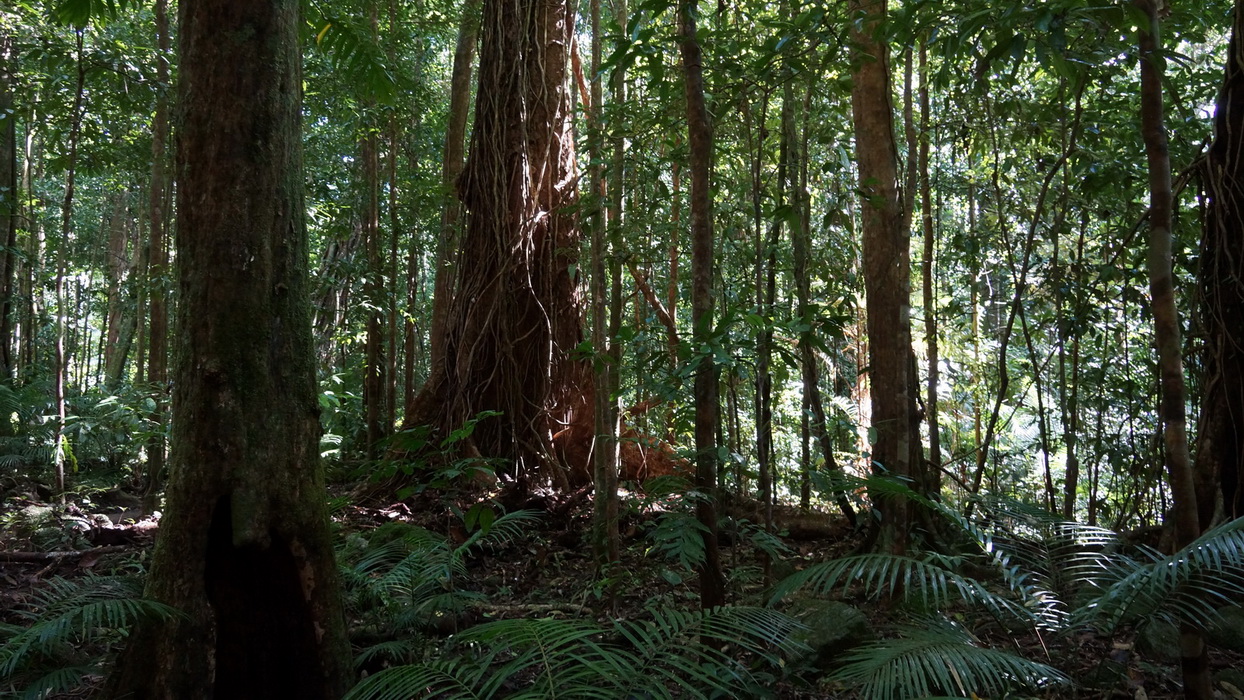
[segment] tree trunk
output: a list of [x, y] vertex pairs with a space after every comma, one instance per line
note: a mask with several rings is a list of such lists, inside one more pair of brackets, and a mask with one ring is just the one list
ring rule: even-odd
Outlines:
[[83, 54], [84, 31], [80, 28], [76, 32], [76, 88], [72, 109], [68, 148], [68, 160], [65, 189], [61, 212], [61, 240], [58, 249], [54, 288], [56, 311], [54, 349], [54, 399], [57, 416], [53, 446], [55, 467], [56, 491], [62, 498], [66, 485], [65, 465], [67, 455], [64, 432], [66, 421], [66, 382], [68, 367], [66, 352], [66, 299], [65, 286], [75, 189], [77, 150], [83, 116], [86, 65]]
[[[460, 203], [454, 194], [463, 168], [464, 146], [471, 94], [472, 61], [479, 32], [481, 0], [464, 0], [451, 75], [449, 101], [449, 116], [443, 152], [441, 180], [443, 191], [441, 228], [435, 251], [434, 295], [430, 331], [430, 373], [444, 372], [449, 311], [455, 294], [456, 262], [458, 252]], [[407, 405], [407, 414], [412, 412], [413, 406]]]
[[[756, 337], [756, 363], [754, 393], [754, 407], [758, 498], [761, 506], [761, 524], [768, 530], [772, 525], [773, 484], [772, 375], [774, 304], [776, 288], [777, 245], [780, 239], [781, 226], [778, 220], [772, 221], [766, 232], [763, 220], [765, 138], [769, 96], [767, 91], [762, 98], [760, 110], [749, 132], [756, 132], [754, 143], [749, 143], [752, 154], [752, 183], [754, 254], [753, 282], [755, 298], [755, 314], [762, 324]], [[784, 128], [793, 117], [793, 105], [784, 100], [781, 112], [782, 128], [779, 135], [778, 177], [777, 182], [779, 190], [775, 204], [779, 206], [787, 205], [786, 199], [787, 157], [790, 133]], [[765, 576], [770, 576], [771, 560], [764, 555]], [[784, 4], [781, 14], [786, 15], [789, 11]]]
[[115, 389], [123, 373], [124, 356], [121, 341], [125, 325], [124, 283], [132, 267], [128, 248], [129, 232], [126, 219], [130, 216], [127, 205], [128, 192], [120, 191], [112, 194], [107, 221], [109, 239], [104, 265], [107, 284], [107, 309], [105, 324], [105, 341], [103, 347], [103, 357], [105, 385], [109, 389]]
[[[909, 236], [902, 226], [903, 216], [898, 187], [897, 155], [890, 90], [888, 51], [883, 36], [887, 0], [851, 0], [853, 85], [852, 102], [861, 197], [863, 242], [873, 432], [872, 461], [874, 470], [901, 479], [911, 476], [913, 388], [910, 381], [912, 356], [909, 311], [910, 281]], [[876, 504], [882, 516], [880, 547], [897, 555], [906, 551], [910, 517], [906, 501], [890, 498]]]
[[575, 178], [570, 176], [575, 153], [566, 78], [573, 17], [565, 2], [486, 1], [480, 39], [480, 78], [470, 159], [457, 183], [468, 217], [462, 248], [474, 256], [473, 265], [457, 267], [457, 288], [447, 313], [444, 362], [434, 367], [405, 422], [407, 427], [429, 423], [440, 439], [484, 411], [500, 412], [476, 424], [466, 452], [502, 460], [504, 473], [522, 492], [541, 481], [568, 485], [567, 465], [579, 480], [587, 480], [587, 451], [566, 458], [556, 452], [554, 437], [592, 431], [589, 366], [569, 355], [581, 340], [579, 299], [575, 274], [579, 236], [571, 206], [576, 202]]
[[713, 353], [701, 350], [712, 342], [713, 318], [714, 239], [710, 188], [712, 147], [712, 135], [704, 94], [702, 54], [696, 35], [696, 0], [680, 0], [677, 7], [677, 25], [685, 82], [690, 155], [691, 190], [690, 195], [692, 254], [692, 307], [693, 341], [696, 353], [693, 394], [695, 406], [694, 434], [695, 444], [695, 485], [701, 496], [697, 503], [697, 517], [703, 528], [705, 559], [699, 570], [701, 605], [706, 610], [725, 603], [725, 585], [720, 563], [716, 501], [718, 490], [717, 480], [718, 394], [718, 373]]
[[[367, 266], [364, 296], [367, 306], [363, 395], [366, 432], [366, 456], [374, 460], [378, 453], [379, 442], [386, 436], [391, 426], [386, 426], [385, 421], [388, 414], [385, 408], [388, 384], [387, 361], [385, 357], [385, 314], [386, 298], [385, 271], [382, 250], [382, 233], [379, 222], [380, 212], [379, 190], [380, 186], [379, 159], [379, 114], [375, 99], [364, 99], [362, 122], [363, 130], [360, 146], [360, 163], [362, 170], [362, 204], [360, 214]], [[368, 4], [367, 13], [370, 36], [374, 43], [378, 39], [378, 8], [375, 2]]]
[[114, 675], [109, 696], [141, 698], [339, 698], [351, 680], [350, 653], [328, 525], [323, 477], [318, 454], [319, 427], [309, 303], [300, 121], [301, 90], [298, 3], [291, 0], [183, 0], [180, 4], [180, 55], [177, 260], [180, 297], [176, 336], [180, 345], [174, 372], [172, 455], [166, 509], [151, 565], [146, 596], [178, 608], [184, 616], [141, 623]]
[[[1157, 0], [1137, 0], [1137, 6], [1148, 16], [1148, 26], [1140, 29], [1141, 127], [1148, 163], [1150, 194], [1148, 268], [1161, 387], [1160, 417], [1163, 428], [1166, 461], [1171, 487], [1176, 548], [1192, 543], [1200, 533], [1195, 485], [1186, 432], [1185, 402], [1186, 398], [1181, 349], [1181, 325], [1175, 298], [1172, 258], [1173, 199], [1168, 145], [1163, 116], [1162, 78], [1164, 60], [1160, 53], [1159, 22]], [[1195, 700], [1207, 700], [1213, 697], [1206, 649], [1202, 633], [1189, 621], [1181, 624], [1180, 644], [1185, 697]]]
[[[1197, 474], [1220, 485], [1225, 515], [1229, 518], [1244, 517], [1244, 430], [1239, 429], [1244, 410], [1244, 207], [1244, 160], [1239, 149], [1244, 148], [1244, 40], [1244, 5], [1237, 1], [1223, 87], [1217, 99], [1215, 133], [1203, 177], [1208, 203], [1204, 224], [1199, 276], [1206, 338], [1205, 385], [1197, 452]], [[1202, 528], [1206, 526], [1206, 505], [1198, 494]]]
[[[169, 128], [168, 101], [169, 77], [168, 56], [171, 46], [167, 15], [167, 0], [156, 0], [154, 7], [158, 49], [157, 64], [157, 79], [159, 87], [152, 127], [152, 164], [149, 207], [150, 225], [149, 240], [150, 244], [148, 278], [151, 291], [150, 304], [149, 353], [147, 379], [155, 394], [156, 406], [151, 417], [159, 424], [165, 419], [164, 400], [167, 393], [168, 263], [166, 236], [167, 229], [165, 203], [169, 183], [166, 173], [166, 146]], [[155, 509], [155, 496], [162, 484], [165, 461], [164, 431], [153, 431], [147, 446], [147, 481], [144, 508], [148, 513]]]
[[[617, 394], [621, 348], [617, 333], [622, 311], [620, 253], [613, 244], [620, 225], [622, 186], [621, 172], [611, 172], [608, 184], [603, 171], [604, 134], [602, 130], [603, 88], [601, 81], [602, 37], [599, 0], [590, 2], [592, 40], [591, 51], [592, 70], [589, 141], [592, 157], [588, 183], [596, 203], [591, 209], [592, 289], [592, 344], [597, 357], [593, 391], [595, 442], [592, 453], [592, 468], [594, 488], [593, 539], [598, 567], [603, 577], [610, 578], [610, 568], [620, 560], [617, 483], [620, 460], [620, 426]], [[619, 108], [624, 98], [624, 71], [616, 65], [611, 73], [613, 106]], [[625, 0], [620, 0], [614, 8], [620, 23], [625, 24]], [[611, 608], [617, 605], [616, 586], [609, 586], [609, 604]]]
[[[13, 39], [6, 27], [0, 27], [0, 238], [4, 247], [0, 257], [0, 382], [8, 382], [14, 377], [15, 365], [13, 354], [15, 346], [14, 329], [14, 294], [17, 236], [17, 221], [18, 211], [16, 117], [13, 100], [14, 68]], [[0, 431], [7, 431], [8, 421], [1, 421]]]
[[922, 297], [926, 348], [927, 374], [925, 414], [929, 432], [929, 450], [924, 489], [933, 496], [940, 494], [942, 464], [938, 390], [940, 379], [936, 282], [934, 267], [936, 248], [929, 156], [931, 136], [930, 132], [931, 112], [929, 89], [930, 77], [927, 64], [927, 39], [922, 37], [919, 46], [918, 70], [920, 82], [918, 91], [920, 108], [919, 141], [917, 151], [917, 166], [921, 205], [921, 226], [923, 239], [922, 274]]

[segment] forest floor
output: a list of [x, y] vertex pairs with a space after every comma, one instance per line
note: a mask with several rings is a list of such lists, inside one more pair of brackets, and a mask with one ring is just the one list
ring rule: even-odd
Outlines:
[[[472, 549], [460, 585], [473, 591], [476, 601], [430, 634], [441, 637], [477, 623], [499, 619], [545, 617], [607, 619], [643, 619], [655, 605], [691, 610], [699, 606], [695, 576], [664, 553], [651, 536], [662, 505], [634, 499], [621, 515], [622, 563], [615, 572], [614, 603], [596, 573], [590, 543], [590, 500], [581, 496], [572, 503], [551, 496], [524, 504], [542, 514], [536, 525], [497, 545]], [[0, 510], [0, 625], [27, 626], [51, 582], [100, 575], [134, 575], [145, 571], [158, 522], [140, 514], [137, 497], [121, 492], [103, 492], [63, 504], [46, 504], [34, 490], [10, 489]], [[982, 624], [972, 631], [982, 642], [1051, 664], [1077, 681], [1077, 685], [1047, 692], [1046, 698], [1180, 698], [1178, 662], [1154, 661], [1135, 651], [1135, 634], [1098, 637], [1090, 631], [1045, 638], [1033, 633], [1006, 632], [996, 625]], [[795, 509], [781, 509], [794, 525], [781, 533], [782, 560], [767, 566], [753, 533], [722, 531], [722, 557], [733, 604], [764, 605], [774, 579], [813, 563], [850, 554], [863, 540], [842, 518], [825, 514], [799, 515]], [[444, 536], [452, 547], [468, 539], [462, 516], [471, 504], [428, 495], [392, 504], [355, 505], [342, 493], [334, 514], [340, 536], [365, 535], [388, 523], [406, 522]], [[792, 662], [788, 668], [795, 673], [772, 688], [773, 697], [789, 700], [855, 697], [840, 685], [817, 680], [816, 664]], [[874, 601], [849, 599], [875, 630], [886, 630], [897, 614]], [[1244, 655], [1213, 650], [1210, 663], [1216, 671], [1244, 669]], [[103, 681], [104, 665], [78, 689], [46, 697], [90, 697]], [[1221, 698], [1244, 700], [1237, 686], [1219, 685]], [[107, 639], [88, 642], [99, 651], [108, 651]], [[8, 681], [0, 677], [0, 698], [8, 695]]]

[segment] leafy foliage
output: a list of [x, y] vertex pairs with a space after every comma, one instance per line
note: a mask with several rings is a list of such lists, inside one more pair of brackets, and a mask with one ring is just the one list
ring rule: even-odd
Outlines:
[[960, 626], [935, 619], [926, 625], [900, 627], [899, 637], [869, 642], [848, 653], [841, 668], [831, 676], [855, 687], [860, 696], [876, 700], [886, 700], [954, 694], [958, 697], [992, 697], [1019, 689], [1041, 689], [1070, 682], [1066, 676], [1052, 667], [1004, 651], [984, 647]]
[[779, 652], [793, 649], [788, 637], [796, 623], [779, 613], [768, 609], [724, 607], [709, 611], [652, 610], [652, 620], [633, 622], [617, 621], [607, 628], [586, 620], [534, 619], [502, 620], [473, 627], [453, 638], [463, 650], [459, 655], [426, 664], [387, 669], [364, 680], [346, 696], [351, 700], [384, 700], [417, 697], [472, 698], [593, 698], [613, 700], [636, 697], [661, 698], [686, 697], [707, 698], [718, 692], [757, 698], [763, 691], [763, 679], [735, 654], [741, 653], [776, 664]]
[[31, 600], [28, 609], [18, 614], [30, 621], [27, 627], [7, 625], [0, 629], [0, 678], [15, 687], [22, 688], [26, 697], [39, 698], [77, 688], [85, 675], [100, 672], [100, 660], [123, 636], [124, 630], [145, 617], [167, 618], [178, 615], [177, 611], [163, 604], [141, 598], [141, 584], [134, 577], [89, 575], [75, 580], [53, 578]]
[[[475, 548], [500, 545], [517, 539], [539, 517], [534, 511], [516, 511], [497, 517], [487, 524], [480, 522], [463, 543], [456, 545], [445, 537], [403, 522], [393, 522], [378, 528], [363, 542], [348, 542], [339, 554], [349, 609], [367, 622], [364, 626], [377, 630], [382, 639], [366, 647], [356, 658], [356, 664], [365, 664], [375, 657], [394, 659], [406, 658], [419, 647], [418, 636], [445, 619], [451, 620], [481, 597], [479, 593], [463, 588], [460, 583], [467, 577], [466, 558]], [[412, 632], [416, 638], [398, 639]]]

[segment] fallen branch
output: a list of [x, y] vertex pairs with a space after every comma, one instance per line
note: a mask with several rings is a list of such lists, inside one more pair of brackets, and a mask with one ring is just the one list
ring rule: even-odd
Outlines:
[[125, 545], [112, 545], [83, 550], [40, 552], [14, 551], [0, 551], [0, 562], [35, 563], [40, 563], [57, 561], [90, 555], [96, 556], [106, 554], [117, 553], [129, 550], [132, 547]]

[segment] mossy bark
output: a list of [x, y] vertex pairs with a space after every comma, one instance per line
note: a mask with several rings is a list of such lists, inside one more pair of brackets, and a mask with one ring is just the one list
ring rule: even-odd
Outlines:
[[185, 616], [141, 625], [110, 683], [110, 696], [139, 698], [339, 698], [349, 682], [350, 659], [330, 538], [318, 449], [319, 430], [309, 310], [299, 117], [301, 97], [300, 55], [297, 44], [298, 3], [291, 0], [185, 0], [180, 5], [180, 51], [177, 262], [180, 297], [174, 375], [172, 449], [166, 508], [150, 571], [146, 595], [180, 609]]

